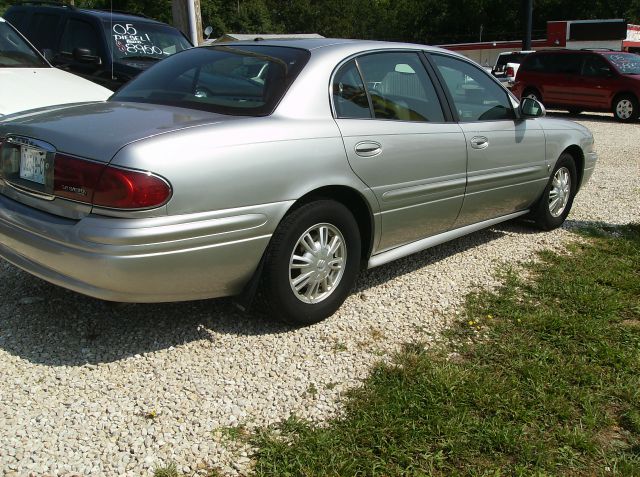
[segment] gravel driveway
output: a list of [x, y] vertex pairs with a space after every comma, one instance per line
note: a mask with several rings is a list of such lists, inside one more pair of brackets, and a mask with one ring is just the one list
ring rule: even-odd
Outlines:
[[603, 115], [583, 115], [578, 119], [593, 130], [600, 159], [590, 184], [578, 195], [564, 229], [542, 234], [519, 222], [502, 224], [362, 274], [355, 291], [335, 316], [318, 325], [296, 331], [270, 322], [257, 312], [247, 315], [238, 312], [228, 299], [164, 305], [115, 305], [82, 296], [39, 280], [4, 262], [0, 263], [0, 282], [3, 290], [0, 311], [0, 475], [150, 475], [155, 467], [174, 461], [184, 471], [193, 472], [199, 464], [219, 465], [230, 471], [246, 468], [248, 460], [241, 450], [227, 450], [219, 428], [240, 424], [265, 425], [293, 414], [318, 421], [338, 413], [341, 394], [363, 378], [372, 364], [404, 342], [427, 339], [439, 333], [474, 284], [491, 286], [493, 271], [503, 263], [516, 263], [531, 259], [536, 250], [558, 247], [573, 236], [570, 229], [591, 220], [619, 224], [640, 220], [640, 179], [638, 159], [640, 124], [622, 125]]

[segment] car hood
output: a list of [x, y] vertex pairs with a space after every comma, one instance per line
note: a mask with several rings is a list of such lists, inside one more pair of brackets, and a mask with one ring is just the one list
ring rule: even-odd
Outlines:
[[202, 111], [168, 106], [139, 103], [108, 102], [60, 107], [14, 115], [0, 123], [0, 136], [8, 134], [17, 134], [47, 142], [54, 146], [58, 151], [103, 162], [109, 162], [119, 149], [135, 141], [188, 128], [203, 126], [225, 121], [237, 120], [241, 117], [223, 115]]
[[113, 94], [110, 90], [70, 73], [54, 68], [0, 68], [0, 115], [6, 115], [18, 112], [52, 105], [93, 101], [103, 101]]

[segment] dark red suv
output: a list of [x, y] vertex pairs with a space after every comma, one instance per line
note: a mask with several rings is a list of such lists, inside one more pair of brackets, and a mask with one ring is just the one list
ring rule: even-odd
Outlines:
[[527, 56], [520, 66], [512, 90], [517, 97], [533, 97], [543, 102], [546, 107], [566, 109], [575, 114], [585, 111], [611, 111], [617, 120], [627, 122], [638, 118], [640, 114], [640, 55], [625, 52], [580, 50], [556, 50], [554, 51], [538, 51]]

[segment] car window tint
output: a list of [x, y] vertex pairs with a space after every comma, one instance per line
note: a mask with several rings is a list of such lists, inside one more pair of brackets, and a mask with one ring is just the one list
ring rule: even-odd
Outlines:
[[598, 56], [594, 55], [590, 55], [585, 58], [585, 60], [583, 64], [582, 73], [584, 76], [597, 77], [605, 77], [611, 75], [611, 68], [607, 62], [602, 58]]
[[30, 32], [32, 30], [32, 36], [29, 40], [40, 50], [47, 48], [51, 48], [55, 43], [59, 19], [59, 15], [44, 13], [34, 13], [31, 20]]
[[562, 54], [560, 55], [555, 55], [553, 59], [554, 59], [554, 65], [553, 63], [554, 72], [562, 74], [580, 74], [581, 66], [583, 55], [579, 54]]
[[0, 22], [0, 68], [39, 67], [48, 67], [48, 65], [23, 39], [7, 22]]
[[465, 61], [447, 56], [437, 54], [432, 56], [452, 98], [460, 120], [464, 122], [473, 121], [504, 120], [514, 119], [515, 117], [512, 105], [505, 90], [491, 79], [485, 72]]
[[332, 88], [334, 105], [337, 117], [342, 118], [371, 118], [372, 116], [364, 84], [354, 61], [351, 61], [341, 67], [334, 77]]
[[374, 114], [375, 119], [390, 119], [408, 121], [421, 121], [444, 122], [444, 115], [433, 85], [417, 53], [407, 52], [393, 52], [391, 53], [377, 53], [364, 56], [357, 59], [373, 104]]
[[80, 20], [70, 19], [67, 24], [64, 31], [61, 42], [61, 51], [65, 53], [72, 53], [75, 48], [79, 48], [88, 49], [91, 55], [98, 55], [98, 39], [96, 30], [88, 23]]

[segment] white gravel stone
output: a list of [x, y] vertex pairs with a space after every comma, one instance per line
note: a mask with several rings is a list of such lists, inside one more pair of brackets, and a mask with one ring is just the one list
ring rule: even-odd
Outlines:
[[155, 467], [173, 462], [188, 475], [210, 465], [242, 474], [250, 467], [250, 449], [227, 440], [219, 428], [235, 425], [264, 426], [294, 415], [319, 423], [338, 414], [344, 390], [360, 384], [372, 365], [407, 342], [433, 340], [447, 324], [447, 317], [455, 316], [466, 293], [476, 286], [495, 286], [494, 270], [506, 263], [517, 264], [532, 259], [537, 250], [559, 248], [574, 236], [570, 230], [593, 220], [617, 225], [640, 219], [638, 159], [640, 124], [624, 125], [613, 122], [610, 115], [583, 115], [580, 120], [594, 131], [600, 160], [590, 184], [579, 193], [565, 227], [550, 233], [541, 233], [520, 222], [499, 225], [362, 274], [357, 287], [336, 315], [316, 326], [295, 330], [272, 322], [258, 313], [243, 315], [227, 300], [155, 305], [116, 305], [88, 298], [42, 281], [0, 261], [0, 279], [3, 291], [0, 307], [0, 440], [0, 475], [24, 475], [149, 476]]

